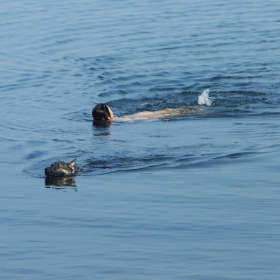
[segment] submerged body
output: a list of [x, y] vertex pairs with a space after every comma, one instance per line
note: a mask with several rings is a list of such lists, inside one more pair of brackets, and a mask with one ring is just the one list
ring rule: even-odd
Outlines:
[[116, 117], [113, 119], [117, 120], [124, 121], [129, 121], [145, 119], [156, 119], [174, 116], [183, 115], [193, 114], [196, 110], [195, 109], [190, 107], [187, 107], [185, 108], [172, 109], [168, 108], [163, 110], [155, 111], [145, 111], [126, 116], [122, 117]]
[[131, 121], [145, 119], [147, 120], [152, 119], [156, 119], [168, 117], [170, 116], [189, 115], [194, 113], [203, 112], [203, 109], [199, 109], [191, 107], [180, 108], [176, 109], [172, 109], [168, 108], [163, 110], [155, 111], [147, 111], [141, 112], [134, 114], [121, 117], [114, 116], [113, 112], [109, 106], [105, 104], [99, 104], [94, 107], [92, 111], [92, 115], [95, 121], [114, 121], [112, 120], [121, 121]]
[[74, 160], [68, 163], [66, 162], [55, 162], [49, 167], [45, 168], [45, 173], [46, 177], [60, 177], [75, 176], [78, 172], [82, 170], [82, 168], [80, 167], [75, 167], [76, 163], [76, 159], [74, 159]]

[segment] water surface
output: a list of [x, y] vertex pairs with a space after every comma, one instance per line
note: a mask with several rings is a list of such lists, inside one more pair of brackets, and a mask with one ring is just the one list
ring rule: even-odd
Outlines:
[[[254, 279], [279, 279], [279, 240], [279, 183], [280, 125], [279, 68], [280, 1], [236, 1], [232, 4], [217, 0], [181, 1], [43, 1], [37, 2], [25, 0], [1, 3], [0, 16], [1, 40], [0, 56], [1, 128], [0, 143], [1, 188], [0, 209], [1, 228], [0, 257], [0, 278], [7, 279]], [[91, 110], [99, 102], [106, 102], [118, 116], [170, 108], [191, 107], [204, 110], [203, 114], [184, 115], [149, 121], [115, 122], [108, 126], [95, 126], [92, 121]], [[82, 174], [62, 185], [45, 182], [44, 168], [57, 160], [70, 161], [75, 158], [84, 168]], [[210, 89], [211, 106], [198, 104], [198, 98], [205, 89]]]

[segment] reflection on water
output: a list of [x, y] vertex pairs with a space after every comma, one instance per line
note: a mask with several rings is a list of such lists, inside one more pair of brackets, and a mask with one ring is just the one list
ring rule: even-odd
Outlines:
[[112, 123], [111, 121], [107, 121], [93, 120], [93, 125], [98, 128], [107, 128], [111, 127]]
[[45, 180], [45, 185], [48, 186], [54, 186], [61, 187], [63, 186], [76, 187], [75, 177], [46, 177]]

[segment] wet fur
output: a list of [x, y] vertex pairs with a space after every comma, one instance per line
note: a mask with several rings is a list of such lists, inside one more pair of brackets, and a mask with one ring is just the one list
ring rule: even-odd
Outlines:
[[76, 159], [74, 159], [74, 160], [68, 163], [66, 162], [55, 162], [49, 167], [45, 168], [45, 173], [46, 177], [63, 177], [74, 176], [83, 168], [79, 167], [75, 167], [76, 163]]

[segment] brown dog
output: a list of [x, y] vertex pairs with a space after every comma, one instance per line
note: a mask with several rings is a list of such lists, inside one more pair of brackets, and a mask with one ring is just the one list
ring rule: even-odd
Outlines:
[[163, 110], [155, 111], [147, 111], [141, 112], [127, 116], [119, 117], [114, 116], [113, 112], [109, 106], [105, 104], [98, 104], [93, 108], [92, 113], [92, 115], [95, 121], [110, 121], [114, 120], [119, 121], [127, 121], [151, 119], [157, 119], [167, 117], [182, 115], [189, 115], [194, 113], [203, 112], [203, 109], [200, 109], [189, 107], [173, 109], [168, 108]]
[[105, 121], [103, 120], [109, 121], [114, 119], [114, 115], [112, 111], [108, 105], [104, 104], [98, 104], [93, 108], [92, 113], [94, 120], [100, 121]]

